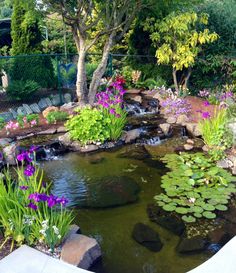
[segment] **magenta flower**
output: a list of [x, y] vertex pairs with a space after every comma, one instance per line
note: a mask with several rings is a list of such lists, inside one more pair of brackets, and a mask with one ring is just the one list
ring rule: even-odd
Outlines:
[[204, 101], [203, 105], [206, 107], [210, 106], [210, 105], [209, 101]]
[[30, 187], [26, 186], [23, 185], [19, 187], [20, 189], [24, 191], [28, 189]]
[[115, 115], [116, 113], [115, 109], [113, 108], [112, 107], [109, 111], [111, 115], [112, 114]]
[[27, 206], [29, 208], [33, 210], [37, 210], [38, 209], [37, 205], [33, 204], [35, 203], [30, 202]]
[[29, 150], [30, 153], [32, 153], [36, 151], [39, 147], [38, 146], [32, 145]]
[[61, 198], [57, 201], [62, 205], [64, 206], [69, 202], [68, 199], [67, 199], [64, 197]]
[[35, 167], [31, 165], [28, 165], [24, 171], [24, 174], [27, 176], [32, 176], [35, 172]]
[[205, 119], [209, 119], [211, 117], [209, 112], [202, 112], [202, 118]]
[[47, 201], [48, 207], [51, 208], [58, 204], [59, 202], [58, 203], [58, 198], [55, 196], [51, 194], [48, 198]]
[[24, 161], [28, 163], [32, 162], [32, 160], [29, 155], [29, 153], [24, 151], [25, 152], [21, 152], [23, 153], [17, 155], [17, 159], [18, 161], [22, 161], [23, 162]]

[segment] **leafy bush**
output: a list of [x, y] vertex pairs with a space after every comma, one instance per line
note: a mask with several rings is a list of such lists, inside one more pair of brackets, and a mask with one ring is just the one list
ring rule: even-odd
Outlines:
[[23, 115], [18, 115], [17, 117], [17, 121], [19, 124], [21, 128], [25, 127], [25, 125], [28, 125], [33, 126], [38, 125], [39, 121], [39, 115], [37, 114], [29, 114], [25, 116]]
[[5, 242], [12, 240], [12, 249], [15, 243], [19, 245], [26, 243], [30, 245], [41, 244], [48, 248], [53, 252], [55, 247], [61, 243], [69, 229], [69, 227], [73, 219], [72, 213], [67, 211], [63, 206], [68, 202], [64, 197], [59, 198], [49, 193], [49, 187], [45, 186], [42, 180], [43, 178], [43, 173], [32, 160], [33, 153], [36, 148], [32, 147], [29, 152], [24, 152], [16, 157], [22, 163], [22, 167], [18, 167], [15, 174], [11, 176], [8, 170], [0, 178], [0, 224], [3, 228], [4, 232]]
[[74, 116], [67, 121], [66, 126], [68, 129], [70, 133], [71, 138], [74, 140], [78, 140], [83, 144], [91, 143], [102, 142], [102, 143], [110, 137], [110, 133], [108, 125], [110, 121], [110, 119], [108, 118], [104, 118], [103, 112], [100, 110], [95, 108], [91, 109], [90, 107], [87, 107], [80, 110], [79, 108], [78, 113], [78, 115]]
[[18, 81], [12, 81], [7, 88], [7, 95], [13, 100], [22, 100], [28, 98], [38, 91], [40, 87], [35, 81], [29, 80], [24, 81], [20, 80], [16, 80]]
[[0, 130], [4, 128], [6, 124], [6, 123], [4, 119], [5, 118], [0, 117]]
[[59, 121], [64, 121], [68, 119], [69, 115], [67, 112], [61, 111], [52, 111], [54, 112], [49, 112], [47, 116], [46, 117], [47, 120], [49, 124], [55, 123]]
[[180, 155], [174, 154], [167, 155], [161, 160], [166, 163], [170, 171], [162, 177], [161, 186], [165, 192], [155, 196], [156, 203], [168, 212], [175, 212], [182, 215], [182, 219], [187, 222], [195, 222], [197, 218], [201, 218], [214, 219], [216, 216], [215, 211], [223, 211], [227, 210], [227, 205], [232, 194], [236, 192], [235, 183], [233, 183], [236, 179], [229, 173], [225, 170], [216, 166], [214, 161], [212, 159], [205, 157], [202, 153], [190, 154], [184, 153]]
[[232, 132], [229, 130], [228, 125], [227, 111], [225, 109], [221, 109], [216, 113], [214, 117], [206, 119], [201, 121], [200, 125], [200, 129], [202, 134], [203, 139], [206, 145], [207, 145], [209, 149], [209, 153], [213, 159], [217, 160], [222, 158], [226, 155], [224, 153], [226, 149], [232, 146], [233, 142]]

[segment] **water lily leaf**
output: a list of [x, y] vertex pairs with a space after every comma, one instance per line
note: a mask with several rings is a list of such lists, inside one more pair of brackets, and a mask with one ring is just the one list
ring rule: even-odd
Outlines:
[[188, 223], [192, 223], [196, 222], [196, 218], [192, 216], [188, 216], [184, 215], [183, 217], [182, 215], [182, 220]]
[[206, 218], [208, 219], [212, 219], [216, 218], [216, 214], [209, 211], [205, 211], [205, 213], [204, 211], [202, 215]]
[[195, 180], [193, 179], [189, 179], [188, 182], [189, 185], [194, 186], [195, 184]]
[[192, 211], [196, 213], [200, 213], [200, 215], [203, 211], [203, 208], [199, 206], [194, 206], [193, 208], [192, 206]]
[[176, 209], [176, 206], [171, 205], [167, 204], [163, 206], [163, 209], [166, 211], [170, 211], [168, 212], [173, 211]]
[[193, 175], [193, 171], [191, 169], [187, 169], [184, 173], [185, 176], [192, 176]]
[[194, 215], [193, 213], [194, 217], [198, 218], [202, 218], [202, 214], [200, 213], [194, 213]]
[[178, 207], [174, 210], [178, 213], [181, 214], [187, 214], [189, 210], [186, 208], [182, 207]]
[[228, 209], [227, 206], [223, 205], [218, 205], [217, 204], [216, 209], [222, 211], [226, 211]]
[[205, 204], [201, 207], [205, 210], [208, 211], [214, 211], [215, 210], [215, 206], [214, 206], [210, 204]]

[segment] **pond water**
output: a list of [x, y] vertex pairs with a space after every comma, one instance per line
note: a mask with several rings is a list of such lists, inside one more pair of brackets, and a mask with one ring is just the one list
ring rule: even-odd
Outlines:
[[[127, 146], [116, 151], [108, 152], [100, 152], [95, 154], [85, 155], [74, 153], [70, 153], [53, 161], [44, 162], [43, 165], [46, 175], [54, 184], [52, 189], [54, 194], [59, 195], [63, 195], [70, 200], [70, 205], [75, 207], [76, 223], [81, 227], [83, 234], [91, 236], [97, 239], [101, 246], [103, 253], [103, 260], [93, 270], [98, 273], [184, 273], [202, 263], [209, 257], [209, 253], [202, 253], [191, 255], [181, 255], [177, 253], [175, 249], [179, 241], [179, 237], [164, 229], [149, 220], [146, 210], [148, 204], [152, 203], [154, 195], [161, 192], [160, 181], [161, 177], [166, 171], [165, 166], [159, 161], [152, 158], [148, 158], [143, 147]], [[158, 232], [164, 245], [161, 251], [157, 253], [150, 251], [133, 240], [131, 235], [135, 224], [141, 222], [148, 225]]]

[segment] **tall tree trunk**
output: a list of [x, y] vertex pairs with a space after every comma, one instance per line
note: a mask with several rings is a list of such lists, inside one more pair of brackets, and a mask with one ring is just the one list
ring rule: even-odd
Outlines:
[[115, 34], [111, 33], [104, 47], [103, 52], [102, 59], [100, 63], [97, 68], [93, 74], [92, 80], [90, 85], [89, 90], [88, 98], [89, 104], [93, 104], [94, 103], [96, 94], [102, 78], [106, 70], [107, 65], [110, 51], [113, 44], [114, 35]]
[[87, 92], [88, 94], [87, 85], [86, 68], [85, 64], [86, 56], [86, 51], [82, 48], [81, 50], [80, 48], [79, 54], [77, 68], [77, 77], [76, 86], [76, 90], [78, 101], [78, 102], [83, 104], [87, 102]]
[[177, 78], [177, 73], [176, 69], [173, 69], [172, 73], [173, 77], [174, 85], [175, 85], [175, 89], [178, 95], [179, 95], [179, 88]]

